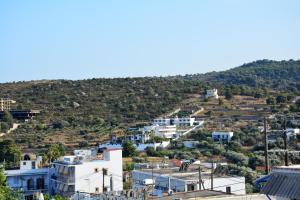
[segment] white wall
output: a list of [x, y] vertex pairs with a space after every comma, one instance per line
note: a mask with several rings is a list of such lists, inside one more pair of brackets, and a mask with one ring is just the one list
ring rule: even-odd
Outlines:
[[[232, 194], [241, 195], [246, 194], [245, 177], [222, 177], [218, 178], [214, 178], [213, 183], [213, 190], [219, 191], [226, 192], [226, 187], [230, 187], [231, 188], [231, 192]], [[210, 189], [211, 187], [211, 180], [209, 179], [203, 179], [204, 183], [205, 189]]]
[[[98, 160], [90, 162], [85, 162], [80, 165], [75, 165], [75, 191], [79, 191], [91, 193], [95, 193], [98, 186], [99, 192], [102, 193], [103, 173], [102, 169], [105, 168], [109, 171], [105, 176], [104, 185], [107, 186], [108, 191], [110, 191], [110, 186], [111, 178], [113, 183], [112, 188], [114, 191], [118, 191], [123, 190], [123, 186], [122, 173], [123, 172], [122, 165], [122, 150], [109, 150], [104, 152], [104, 160]], [[96, 167], [98, 170], [98, 172], [95, 171]]]
[[[214, 178], [214, 185], [213, 189], [217, 191], [221, 191], [226, 192], [226, 187], [230, 187], [232, 192], [230, 193], [239, 195], [246, 194], [245, 181], [245, 177], [221, 177], [219, 178]], [[187, 191], [187, 184], [190, 184], [191, 182], [196, 183], [192, 185], [194, 185], [196, 191], [198, 188], [197, 177], [195, 177], [195, 180], [189, 180], [189, 181], [182, 179], [171, 177], [170, 178], [171, 184], [171, 188], [183, 192], [183, 191]], [[152, 173], [150, 172], [144, 172], [136, 170], [135, 169], [132, 173], [133, 182], [132, 185], [135, 188], [141, 187], [143, 184], [143, 180], [148, 179], [152, 179]], [[155, 186], [169, 187], [168, 186], [168, 175], [156, 174], [154, 172], [153, 176], [155, 181]], [[205, 179], [203, 179], [205, 189], [210, 189], [211, 187], [211, 183], [209, 178]], [[188, 182], [191, 181], [190, 183]]]
[[[146, 179], [152, 179], [152, 173], [144, 172], [136, 170], [135, 170], [133, 171], [132, 172], [132, 187], [134, 188], [138, 188], [142, 186], [143, 186], [143, 181]], [[186, 191], [186, 184], [184, 180], [177, 179], [175, 178], [171, 178], [170, 180], [171, 184], [171, 188], [173, 191], [173, 189], [177, 191], [178, 192], [182, 192]], [[157, 174], [154, 173], [153, 175], [155, 182], [155, 186], [159, 186], [161, 187], [168, 188], [168, 177], [163, 175]]]

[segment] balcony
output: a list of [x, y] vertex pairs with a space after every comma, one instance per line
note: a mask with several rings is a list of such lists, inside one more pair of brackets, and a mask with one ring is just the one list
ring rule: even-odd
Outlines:
[[51, 178], [51, 180], [58, 182], [59, 182], [69, 185], [74, 185], [75, 183], [75, 177], [70, 176], [58, 175], [60, 176], [52, 175]]
[[47, 193], [48, 190], [48, 186], [46, 185], [42, 187], [30, 187], [26, 186], [20, 187], [12, 187], [12, 189], [16, 191], [20, 191], [25, 194], [27, 195], [29, 194], [33, 194], [37, 192]]

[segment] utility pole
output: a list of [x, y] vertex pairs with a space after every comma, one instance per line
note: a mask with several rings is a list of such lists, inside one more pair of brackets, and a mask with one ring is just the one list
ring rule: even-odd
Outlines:
[[147, 189], [145, 187], [143, 190], [143, 200], [147, 200], [147, 194], [148, 196], [147, 192]]
[[199, 190], [203, 190], [201, 188], [201, 184], [203, 188], [205, 191], [205, 189], [202, 179], [201, 171], [201, 167], [200, 165], [198, 171], [199, 169]]
[[285, 117], [283, 126], [284, 132], [284, 143], [285, 157], [285, 166], [288, 166], [288, 153], [287, 142], [288, 144], [287, 137], [287, 129], [286, 131], [287, 127], [286, 128], [287, 124], [286, 119]]
[[171, 186], [171, 180], [169, 175], [168, 178], [168, 193], [170, 196], [171, 193], [171, 189], [172, 191]]
[[102, 173], [103, 177], [102, 182], [102, 193], [106, 192], [105, 189], [105, 175], [107, 175], [107, 169], [103, 168], [102, 169]]
[[154, 187], [154, 179], [153, 181], [154, 177], [153, 174], [154, 166], [152, 161], [151, 165], [152, 163], [152, 187], [151, 192], [152, 190], [151, 195], [151, 199], [153, 199]]
[[267, 129], [267, 120], [265, 116], [264, 118], [264, 141], [265, 147], [264, 151], [265, 157], [265, 170], [266, 174], [269, 174], [269, 166], [268, 151], [268, 144]]
[[214, 163], [212, 159], [211, 164], [211, 190], [213, 190], [213, 180], [214, 176], [213, 178], [214, 168]]
[[110, 191], [112, 192], [114, 190], [113, 185], [113, 174], [111, 174], [110, 177]]
[[199, 190], [201, 190], [202, 177], [201, 176], [201, 167], [200, 165], [198, 170], [200, 171], [198, 171], [199, 175], [199, 181], [198, 179], [199, 183]]

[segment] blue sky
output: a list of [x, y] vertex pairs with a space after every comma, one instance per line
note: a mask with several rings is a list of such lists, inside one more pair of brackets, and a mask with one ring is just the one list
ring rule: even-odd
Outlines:
[[163, 0], [111, 0], [107, 1], [91, 0], [25, 0], [0, 0], [0, 82], [43, 79], [81, 79], [98, 77], [159, 76], [198, 73], [223, 70], [259, 59], [300, 59], [300, 1], [296, 0]]

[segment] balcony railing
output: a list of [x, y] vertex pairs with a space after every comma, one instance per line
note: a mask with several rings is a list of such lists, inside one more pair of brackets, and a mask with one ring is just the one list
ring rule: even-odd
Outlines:
[[34, 186], [32, 187], [22, 186], [24, 187], [12, 187], [10, 188], [16, 191], [19, 190], [17, 191], [22, 191], [24, 193], [34, 193], [39, 191], [43, 192], [48, 191], [48, 186], [46, 186], [39, 188]]
[[52, 177], [51, 175], [51, 179], [55, 181], [60, 182], [67, 184], [75, 184], [75, 177], [69, 176], [65, 176], [61, 175], [57, 176], [53, 175]]

